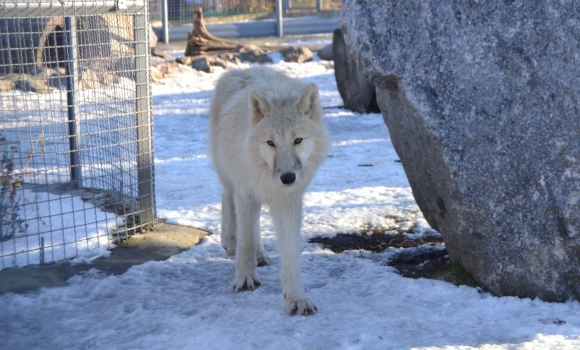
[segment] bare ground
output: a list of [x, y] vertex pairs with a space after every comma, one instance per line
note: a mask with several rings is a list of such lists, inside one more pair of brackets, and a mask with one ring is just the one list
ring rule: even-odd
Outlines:
[[[450, 259], [446, 250], [431, 250], [425, 251], [409, 249], [401, 249], [385, 265], [391, 266], [397, 269], [402, 276], [415, 279], [422, 278], [442, 280], [458, 285], [465, 285], [473, 287], [478, 286], [474, 279], [464, 270], [460, 264]], [[414, 248], [424, 244], [432, 246], [442, 244], [444, 240], [438, 235], [430, 235], [415, 239], [408, 238], [402, 231], [392, 234], [385, 233], [385, 231], [394, 232], [389, 230], [374, 229], [370, 230], [373, 234], [338, 234], [332, 238], [326, 238], [316, 237], [310, 240], [311, 243], [321, 243], [325, 249], [329, 249], [336, 253], [342, 253], [348, 250], [363, 250], [376, 253], [384, 251], [390, 248]], [[369, 228], [364, 228], [361, 232], [368, 232]]]
[[23, 267], [7, 268], [0, 271], [0, 294], [12, 292], [17, 293], [33, 292], [41, 288], [63, 286], [67, 285], [67, 280], [73, 276], [86, 274], [90, 269], [96, 269], [107, 275], [120, 275], [127, 271], [130, 267], [150, 261], [162, 261], [199, 243], [208, 233], [192, 228], [166, 224], [160, 221], [152, 229], [142, 234], [136, 234], [118, 244], [111, 252], [110, 256], [97, 258], [89, 264], [83, 264], [71, 265], [70, 260], [63, 260], [44, 265], [30, 265]]

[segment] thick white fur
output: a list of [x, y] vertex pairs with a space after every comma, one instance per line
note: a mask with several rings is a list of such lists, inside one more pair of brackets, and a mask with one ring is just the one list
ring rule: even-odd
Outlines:
[[[262, 203], [268, 204], [275, 227], [280, 249], [281, 261], [281, 275], [286, 311], [291, 314], [313, 314], [316, 310], [314, 304], [306, 297], [301, 280], [299, 261], [301, 252], [300, 235], [302, 220], [302, 198], [319, 165], [326, 155], [329, 144], [328, 132], [321, 119], [322, 113], [319, 103], [318, 88], [313, 84], [308, 85], [266, 67], [256, 67], [245, 70], [233, 70], [224, 74], [218, 81], [210, 109], [211, 127], [210, 134], [212, 159], [223, 187], [222, 204], [222, 244], [228, 254], [235, 255], [236, 267], [234, 286], [235, 291], [256, 289], [260, 284], [255, 265], [267, 264], [269, 259], [262, 245], [259, 230], [259, 218]], [[290, 172], [295, 173], [296, 181], [290, 185], [284, 185], [280, 179], [281, 175]], [[275, 147], [268, 145], [268, 141], [275, 142]], [[297, 138], [301, 138], [302, 142], [295, 144]]]

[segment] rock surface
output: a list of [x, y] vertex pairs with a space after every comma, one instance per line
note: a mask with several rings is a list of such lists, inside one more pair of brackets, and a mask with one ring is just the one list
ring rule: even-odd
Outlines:
[[13, 88], [19, 90], [27, 92], [33, 92], [43, 94], [49, 93], [49, 86], [48, 86], [45, 78], [41, 77], [36, 77], [31, 75], [25, 74], [21, 74], [13, 76]]
[[385, 0], [367, 1], [345, 0], [342, 8], [341, 23], [346, 42], [365, 76], [377, 86], [378, 100], [393, 143], [401, 159], [417, 202], [431, 226], [442, 233], [451, 258], [458, 260], [482, 285], [495, 294], [537, 297], [551, 301], [563, 301], [571, 298], [580, 299], [580, 82], [580, 1], [447, 1], [396, 2]]
[[340, 29], [335, 29], [333, 36], [333, 45], [332, 45], [334, 61], [335, 77], [338, 89], [344, 103], [345, 108], [358, 113], [376, 113], [380, 112], [377, 104], [375, 87], [361, 74], [353, 57], [349, 52]]
[[156, 47], [158, 42], [158, 38], [150, 23], [149, 28], [149, 35], [150, 51], [153, 56], [155, 53]]
[[163, 79], [165, 75], [165, 73], [155, 66], [151, 66], [150, 68], [151, 72], [151, 75], [153, 79]]
[[317, 53], [320, 59], [323, 60], [332, 61], [333, 59], [333, 48], [332, 44], [329, 44], [317, 51]]
[[242, 61], [246, 61], [252, 63], [260, 63], [260, 64], [273, 62], [270, 56], [268, 56], [267, 52], [256, 45], [239, 45], [236, 50], [238, 56]]
[[289, 47], [281, 49], [280, 52], [284, 57], [284, 61], [287, 62], [302, 63], [307, 62], [312, 60], [313, 54], [311, 50], [306, 47], [294, 46], [289, 46]]
[[169, 62], [165, 63], [162, 63], [155, 66], [157, 69], [165, 75], [169, 74], [172, 75], [181, 73], [181, 71], [177, 62]]
[[209, 58], [205, 56], [201, 56], [195, 59], [194, 59], [191, 65], [194, 69], [208, 73], [213, 73], [213, 69], [210, 62]]
[[113, 73], [101, 71], [102, 70], [95, 70], [88, 68], [86, 68], [81, 71], [79, 84], [79, 88], [83, 90], [86, 89], [97, 89], [101, 88], [115, 84], [119, 82], [119, 77]]

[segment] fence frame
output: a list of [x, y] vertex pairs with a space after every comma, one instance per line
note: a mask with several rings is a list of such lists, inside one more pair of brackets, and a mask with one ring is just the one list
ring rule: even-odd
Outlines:
[[152, 107], [151, 102], [150, 84], [148, 72], [149, 66], [149, 52], [147, 49], [147, 37], [149, 30], [149, 22], [148, 15], [143, 13], [139, 13], [135, 15], [134, 23], [135, 39], [136, 43], [135, 52], [135, 64], [136, 74], [135, 78], [136, 90], [137, 144], [138, 191], [139, 195], [139, 201], [141, 212], [141, 222], [149, 222], [155, 220], [154, 206], [153, 177], [153, 158], [151, 114]]
[[76, 117], [80, 115], [80, 109], [77, 100], [78, 85], [79, 79], [78, 56], [78, 46], [76, 28], [76, 17], [65, 17], [66, 47], [67, 47], [69, 60], [65, 61], [67, 80], [66, 78], [67, 93], [67, 105], [69, 126], [68, 129], [69, 134], [70, 166], [70, 172], [71, 182], [78, 188], [82, 188], [82, 168], [80, 151], [81, 147], [80, 142], [80, 120]]

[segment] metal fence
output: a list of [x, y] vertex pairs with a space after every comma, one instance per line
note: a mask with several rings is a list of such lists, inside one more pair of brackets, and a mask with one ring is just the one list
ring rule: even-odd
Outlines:
[[[331, 32], [338, 26], [338, 14], [342, 5], [342, 0], [149, 0], [150, 11], [150, 19], [157, 32], [163, 40], [168, 32], [170, 40], [185, 40], [190, 29], [195, 10], [200, 6], [204, 11], [204, 18], [209, 31], [225, 38], [256, 36], [272, 36], [279, 35], [276, 22], [279, 16], [294, 21], [283, 21], [282, 26], [285, 34], [309, 34]], [[281, 5], [281, 11], [277, 14], [277, 8], [279, 1]]]
[[147, 1], [101, 1], [79, 0], [69, 2], [46, 0], [16, 0], [0, 3], [0, 222], [0, 268], [48, 262], [78, 256], [95, 249], [108, 248], [118, 240], [147, 226], [155, 221], [153, 170], [152, 117], [151, 108]]

